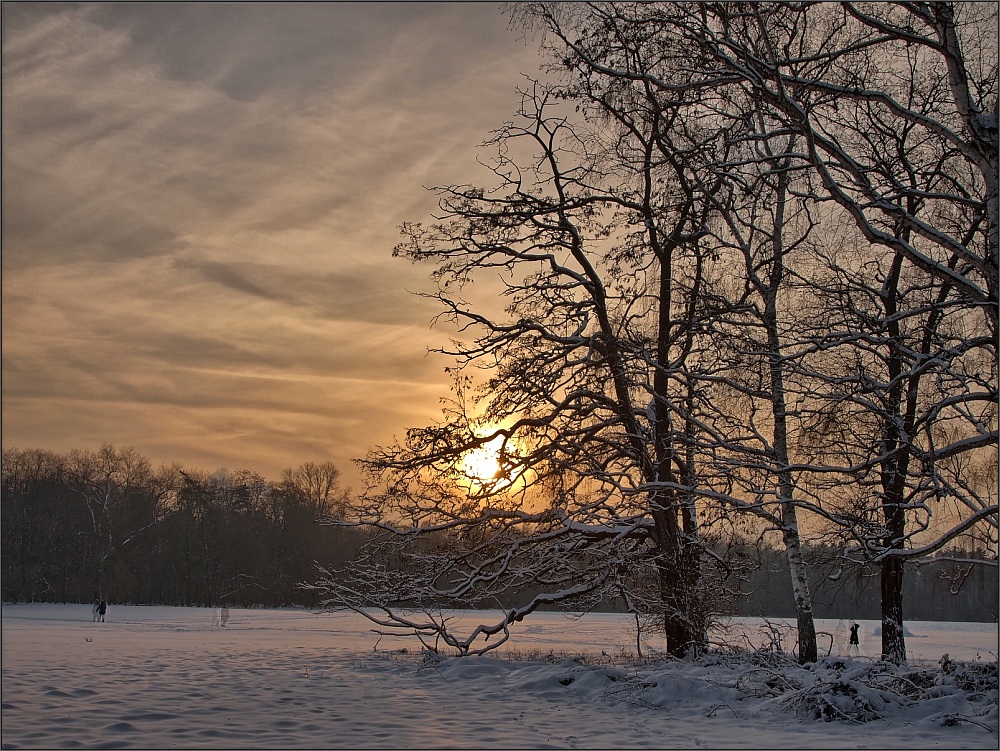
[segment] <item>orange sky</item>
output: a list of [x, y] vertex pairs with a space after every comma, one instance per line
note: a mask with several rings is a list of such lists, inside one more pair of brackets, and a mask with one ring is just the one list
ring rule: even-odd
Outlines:
[[250, 469], [277, 480], [282, 470], [308, 461], [337, 463], [351, 486], [360, 483], [352, 461], [410, 427], [433, 421], [448, 390], [444, 359], [426, 352], [450, 332], [428, 328], [436, 307], [410, 292], [430, 289], [429, 268], [391, 257], [402, 221], [428, 221], [436, 200], [423, 186], [490, 179], [476, 162], [477, 146], [516, 111], [521, 74], [538, 75], [537, 41], [522, 39], [495, 5], [475, 3], [3, 4], [2, 440], [4, 448], [40, 448], [60, 452], [109, 444], [134, 447], [157, 465], [177, 461], [188, 469]]

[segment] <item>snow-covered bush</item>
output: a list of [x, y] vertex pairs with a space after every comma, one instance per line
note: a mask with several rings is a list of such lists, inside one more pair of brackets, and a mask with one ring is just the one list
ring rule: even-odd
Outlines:
[[767, 650], [723, 650], [714, 650], [696, 659], [666, 660], [654, 664], [638, 663], [630, 669], [615, 669], [578, 659], [563, 661], [558, 683], [566, 690], [580, 692], [601, 684], [605, 700], [668, 710], [712, 696], [723, 700], [713, 705], [713, 712], [724, 706], [739, 716], [749, 717], [769, 713], [791, 713], [803, 719], [831, 722], [865, 723], [880, 720], [901, 719], [909, 723], [932, 723], [938, 725], [974, 724], [995, 732], [998, 712], [997, 662], [952, 660], [946, 655], [934, 666], [897, 665], [885, 661], [829, 656], [809, 665], [799, 665], [793, 655]]
[[998, 661], [957, 661], [950, 659], [949, 654], [944, 654], [938, 664], [941, 673], [953, 682], [956, 687], [969, 693], [971, 697], [982, 698], [988, 701], [992, 696], [992, 702], [996, 705], [998, 694]]

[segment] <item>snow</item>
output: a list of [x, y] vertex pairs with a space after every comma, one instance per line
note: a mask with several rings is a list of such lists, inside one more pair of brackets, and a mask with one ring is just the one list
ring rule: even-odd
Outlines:
[[[504, 647], [483, 657], [436, 657], [422, 654], [414, 639], [375, 635], [369, 622], [357, 614], [232, 608], [224, 628], [212, 609], [110, 605], [106, 623], [93, 623], [89, 605], [17, 604], [2, 608], [2, 748], [464, 748], [487, 749], [550, 748], [997, 748], [997, 624], [907, 622], [910, 664], [898, 670], [876, 661], [878, 622], [861, 620], [862, 658], [845, 658], [848, 621], [817, 621], [823, 653], [833, 640], [833, 654], [808, 670], [763, 649], [749, 661], [722, 652], [697, 661], [636, 661], [633, 619], [623, 615], [591, 614], [577, 620], [557, 613], [532, 614]], [[789, 638], [786, 620], [734, 619], [714, 638], [757, 646]], [[463, 628], [479, 622], [474, 614], [456, 612]], [[937, 663], [946, 652], [953, 661], [943, 673]], [[992, 661], [992, 679], [976, 675]], [[658, 646], [652, 641], [642, 648], [650, 655]]]

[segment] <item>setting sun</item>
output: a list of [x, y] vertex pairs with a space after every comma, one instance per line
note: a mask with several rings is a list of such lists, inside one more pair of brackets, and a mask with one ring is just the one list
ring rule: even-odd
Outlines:
[[501, 490], [511, 482], [505, 477], [501, 464], [500, 454], [504, 438], [501, 436], [486, 444], [465, 454], [462, 459], [459, 468], [463, 485], [468, 485], [468, 489], [478, 492], [485, 490]]

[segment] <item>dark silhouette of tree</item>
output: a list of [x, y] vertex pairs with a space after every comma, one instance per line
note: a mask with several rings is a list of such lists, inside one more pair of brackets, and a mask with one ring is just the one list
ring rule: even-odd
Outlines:
[[[461, 603], [520, 589], [500, 583], [543, 582], [540, 592], [476, 632], [491, 639], [542, 605], [585, 606], [618, 595], [637, 611], [661, 612], [669, 650], [678, 656], [703, 645], [710, 560], [709, 524], [743, 514], [780, 532], [789, 557], [803, 661], [817, 654], [799, 518], [809, 514], [858, 541], [857, 564], [881, 569], [885, 658], [902, 662], [902, 560], [929, 555], [968, 534], [978, 535], [996, 560], [997, 505], [980, 477], [996, 451], [997, 90], [994, 7], [928, 3], [900, 5], [745, 3], [526, 3], [509, 6], [517, 24], [543, 32], [551, 79], [525, 88], [518, 117], [495, 132], [491, 185], [440, 187], [440, 212], [433, 225], [406, 224], [397, 255], [434, 264], [441, 318], [455, 325], [456, 396], [442, 421], [372, 453], [366, 463], [376, 488], [353, 522], [376, 530], [348, 588], [326, 581], [332, 603], [358, 608], [375, 601], [382, 626], [417, 630], [468, 652], [475, 648], [428, 612], [416, 621], [395, 605]], [[468, 478], [466, 457], [488, 449], [499, 456], [493, 478]], [[862, 251], [847, 276], [825, 273], [842, 241]], [[634, 576], [650, 571], [657, 586], [636, 587]], [[488, 373], [477, 391], [470, 373]], [[501, 311], [489, 296], [495, 289], [506, 305]]]

